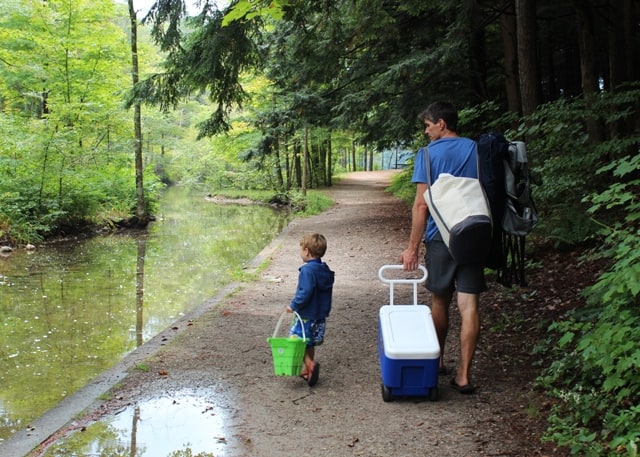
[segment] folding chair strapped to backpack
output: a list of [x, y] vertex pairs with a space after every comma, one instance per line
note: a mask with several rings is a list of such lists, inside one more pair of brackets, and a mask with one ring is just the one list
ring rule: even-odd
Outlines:
[[509, 287], [515, 279], [522, 286], [526, 285], [524, 270], [525, 266], [525, 237], [537, 225], [538, 217], [531, 193], [530, 176], [525, 144], [519, 141], [509, 142], [501, 133], [491, 132], [481, 135], [478, 141], [479, 167], [479, 177], [490, 204], [493, 223], [493, 237], [491, 250], [486, 263], [487, 267], [496, 270], [499, 283]]

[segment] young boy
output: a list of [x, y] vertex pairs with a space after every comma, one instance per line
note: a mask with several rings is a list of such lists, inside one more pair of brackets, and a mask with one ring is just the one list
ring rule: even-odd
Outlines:
[[303, 338], [302, 325], [304, 325], [304, 335], [308, 340], [304, 358], [304, 365], [300, 376], [307, 381], [309, 386], [313, 386], [317, 383], [319, 378], [320, 364], [314, 361], [315, 353], [315, 346], [321, 345], [324, 339], [326, 319], [330, 314], [332, 302], [332, 290], [334, 282], [334, 272], [329, 269], [328, 265], [321, 260], [327, 250], [327, 242], [324, 236], [317, 233], [304, 235], [300, 242], [300, 256], [304, 263], [299, 269], [299, 274], [296, 294], [287, 308], [288, 312], [298, 312], [303, 322], [296, 318], [291, 326], [289, 335]]

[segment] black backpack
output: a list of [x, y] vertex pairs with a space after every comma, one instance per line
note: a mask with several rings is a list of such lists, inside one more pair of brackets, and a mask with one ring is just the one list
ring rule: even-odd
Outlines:
[[522, 286], [526, 285], [524, 273], [524, 248], [526, 235], [532, 230], [537, 222], [537, 214], [531, 195], [530, 179], [525, 145], [521, 142], [509, 142], [500, 132], [490, 132], [481, 135], [478, 140], [479, 178], [490, 204], [493, 224], [492, 245], [484, 266], [496, 271], [498, 282], [510, 288], [515, 279]]

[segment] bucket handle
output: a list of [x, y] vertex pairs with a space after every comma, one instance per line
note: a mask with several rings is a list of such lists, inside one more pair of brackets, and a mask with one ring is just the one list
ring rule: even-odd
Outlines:
[[[273, 338], [277, 337], [278, 332], [282, 322], [286, 314], [288, 314], [286, 310], [281, 314], [274, 331]], [[307, 340], [306, 339], [304, 324], [300, 315], [295, 311], [293, 311], [293, 313], [301, 323], [302, 332], [303, 336], [303, 340]]]

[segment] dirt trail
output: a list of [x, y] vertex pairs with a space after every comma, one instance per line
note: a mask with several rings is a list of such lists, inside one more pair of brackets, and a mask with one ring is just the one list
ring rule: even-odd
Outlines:
[[[440, 377], [439, 402], [415, 397], [386, 403], [382, 401], [376, 340], [378, 308], [389, 301], [388, 288], [377, 279], [378, 267], [396, 262], [408, 239], [411, 209], [384, 191], [394, 171], [351, 173], [328, 191], [337, 204], [321, 215], [297, 220], [256, 259], [251, 269], [268, 259], [268, 267], [259, 273], [256, 281], [242, 286], [231, 295], [205, 305], [200, 312], [175, 326], [176, 337], [144, 361], [149, 371], [130, 370], [108, 401], [94, 403], [85, 418], [100, 416], [145, 399], [176, 394], [186, 390], [197, 391], [226, 414], [225, 456], [290, 456], [294, 455], [387, 457], [392, 456], [555, 456], [564, 455], [538, 443], [543, 424], [530, 384], [516, 372], [529, 373], [518, 351], [531, 343], [520, 338], [522, 345], [506, 356], [499, 352], [499, 343], [485, 329], [497, 324], [489, 321], [496, 312], [485, 318], [473, 374], [478, 390], [475, 395], [462, 395], [448, 387], [449, 377]], [[298, 254], [301, 234], [312, 231], [322, 232], [330, 243], [325, 260], [336, 273], [333, 311], [327, 323], [326, 343], [317, 349], [317, 359], [322, 365], [319, 384], [311, 389], [299, 378], [273, 376], [271, 353], [265, 338], [271, 335], [279, 315], [294, 293], [300, 261]], [[450, 332], [446, 363], [452, 367], [457, 364], [458, 313], [452, 308], [453, 325]], [[396, 303], [410, 300], [410, 289], [396, 291]], [[428, 293], [420, 286], [420, 303], [428, 303]], [[488, 301], [497, 292], [487, 292]]]

